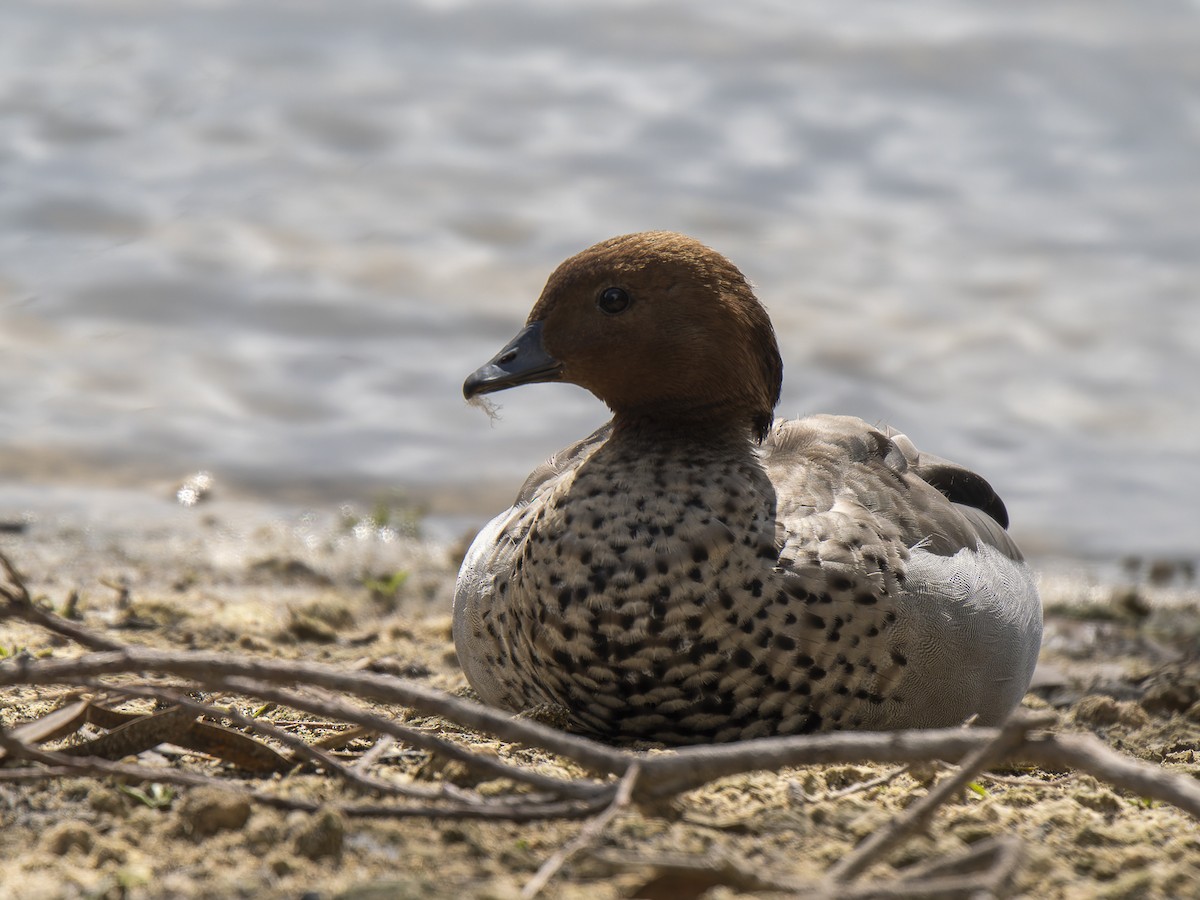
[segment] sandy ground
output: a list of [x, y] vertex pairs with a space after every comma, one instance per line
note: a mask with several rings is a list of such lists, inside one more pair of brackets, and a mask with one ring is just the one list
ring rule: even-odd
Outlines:
[[[34, 593], [60, 609], [74, 593], [82, 623], [128, 643], [310, 660], [403, 673], [442, 690], [466, 688], [452, 650], [449, 613], [454, 573], [463, 545], [422, 540], [416, 517], [395, 511], [366, 518], [350, 513], [246, 522], [216, 504], [145, 527], [81, 527], [59, 520], [23, 523], [0, 536], [0, 546], [24, 572]], [[0, 783], [0, 898], [320, 897], [324, 898], [515, 897], [544, 860], [580, 831], [580, 822], [509, 823], [348, 819], [328, 810], [314, 814], [259, 808], [210, 788], [127, 789], [106, 778], [72, 778], [42, 783]], [[1064, 729], [1089, 731], [1133, 756], [1200, 778], [1200, 592], [1186, 567], [1135, 559], [1121, 576], [1102, 583], [1069, 573], [1041, 578], [1048, 620], [1042, 667], [1025, 705], [1060, 709]], [[610, 853], [728, 855], [757, 871], [813, 878], [921, 794], [934, 769], [901, 775], [885, 785], [833, 800], [819, 796], [886, 771], [872, 766], [834, 766], [730, 777], [659, 808], [627, 810], [590, 852], [570, 861], [544, 894], [553, 897], [750, 897], [731, 886], [656, 881], [653, 868], [614, 862]], [[1200, 824], [1165, 804], [1149, 803], [1088, 777], [1008, 770], [1009, 780], [986, 780], [938, 813], [931, 827], [888, 859], [897, 868], [959, 851], [991, 835], [1016, 835], [1025, 846], [1014, 893], [1032, 897], [1200, 897]], [[78, 650], [30, 626], [0, 621], [0, 653], [64, 656]], [[375, 766], [378, 776], [428, 782], [453, 775], [426, 754], [398, 747]], [[62, 700], [63, 691], [22, 689], [0, 693], [0, 717], [7, 726], [46, 713]], [[242, 778], [223, 763], [166, 748], [142, 754], [140, 762]], [[552, 765], [543, 755], [444, 723], [445, 734], [516, 760]], [[328, 778], [312, 772], [286, 776], [292, 796], [334, 797]], [[285, 709], [267, 717], [299, 734], [321, 735], [321, 726]], [[868, 873], [868, 880], [895, 881], [886, 864]], [[346, 752], [361, 753], [371, 743], [361, 740]]]

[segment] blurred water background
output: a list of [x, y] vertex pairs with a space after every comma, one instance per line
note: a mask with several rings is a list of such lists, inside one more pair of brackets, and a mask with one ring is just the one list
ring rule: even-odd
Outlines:
[[264, 505], [365, 503], [399, 490], [445, 521], [477, 523], [506, 504], [533, 465], [606, 419], [602, 405], [574, 387], [546, 384], [503, 395], [498, 423], [462, 403], [461, 380], [514, 333], [560, 259], [613, 234], [659, 227], [691, 233], [730, 256], [756, 285], [777, 326], [786, 367], [782, 415], [834, 410], [898, 426], [920, 446], [983, 471], [1008, 502], [1016, 534], [1036, 559], [1112, 560], [1127, 555], [1200, 556], [1200, 6], [1195, 0], [840, 3], [835, 0], [580, 0], [426, 0], [179, 0], [5, 0], [0, 22], [0, 517], [72, 508], [96, 519], [171, 505], [171, 480], [204, 468], [215, 475], [215, 494]]

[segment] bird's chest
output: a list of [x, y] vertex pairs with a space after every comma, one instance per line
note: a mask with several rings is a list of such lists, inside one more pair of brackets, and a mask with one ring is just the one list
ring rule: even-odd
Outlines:
[[599, 464], [582, 466], [573, 477], [529, 509], [527, 528], [507, 576], [494, 588], [489, 612], [505, 659], [513, 706], [554, 703], [577, 711], [584, 706], [630, 709], [630, 703], [659, 707], [685, 682], [695, 689], [710, 675], [729, 668], [728, 617], [736, 599], [755, 587], [756, 578], [773, 565], [775, 524], [769, 482], [752, 465], [666, 461], [614, 468]]

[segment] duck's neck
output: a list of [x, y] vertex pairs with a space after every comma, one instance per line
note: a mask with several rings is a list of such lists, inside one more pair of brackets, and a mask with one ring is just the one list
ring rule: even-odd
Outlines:
[[682, 447], [703, 447], [715, 451], [724, 451], [732, 455], [748, 454], [755, 440], [750, 425], [739, 418], [711, 415], [712, 410], [694, 409], [685, 411], [660, 409], [651, 411], [620, 411], [614, 414], [611, 441], [626, 446], [669, 450]]

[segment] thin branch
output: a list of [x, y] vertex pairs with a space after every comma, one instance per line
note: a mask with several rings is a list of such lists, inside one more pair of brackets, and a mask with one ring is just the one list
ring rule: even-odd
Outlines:
[[175, 784], [190, 787], [213, 787], [229, 793], [238, 794], [268, 805], [289, 809], [318, 809], [318, 804], [284, 799], [270, 794], [249, 791], [230, 781], [192, 772], [187, 772], [165, 767], [152, 767], [111, 761], [95, 757], [74, 757], [59, 753], [39, 750], [12, 738], [11, 734], [0, 727], [0, 745], [12, 759], [23, 758], [48, 766], [43, 772], [63, 774], [111, 776], [143, 782]]
[[1062, 785], [1074, 779], [1077, 773], [1071, 773], [1051, 778], [1044, 779], [1031, 776], [1007, 776], [999, 775], [993, 772], [983, 772], [979, 774], [979, 779], [1007, 786], [1020, 787], [1024, 786], [1043, 787]]
[[330, 808], [340, 811], [349, 816], [398, 819], [403, 818], [416, 818], [454, 820], [482, 820], [520, 822], [553, 819], [574, 819], [585, 818], [603, 807], [603, 800], [598, 799], [593, 801], [560, 800], [519, 803], [489, 802], [485, 804], [428, 806], [398, 806], [382, 804], [326, 804]]
[[723, 885], [745, 892], [785, 892], [791, 895], [802, 896], [803, 892], [821, 890], [822, 886], [787, 875], [767, 870], [760, 866], [751, 869], [719, 847], [714, 847], [712, 851], [702, 856], [677, 852], [642, 854], [624, 850], [608, 849], [593, 851], [591, 856], [603, 862], [624, 867], [651, 867], [664, 876], [679, 875], [704, 875], [712, 879], [712, 886]]
[[882, 774], [874, 778], [852, 784], [839, 790], [829, 791], [814, 795], [808, 795], [795, 781], [789, 784], [790, 791], [794, 798], [804, 803], [817, 803], [833, 801], [889, 783], [910, 769], [910, 765], [904, 765]]
[[322, 803], [285, 797], [261, 791], [249, 790], [230, 780], [163, 767], [153, 767], [109, 761], [92, 757], [75, 757], [39, 750], [15, 740], [4, 729], [0, 729], [0, 746], [13, 758], [24, 758], [43, 764], [45, 768], [0, 769], [0, 781], [55, 780], [64, 776], [99, 775], [140, 782], [172, 784], [189, 787], [210, 787], [245, 798], [251, 802], [280, 809], [313, 812], [323, 808], [333, 809], [349, 816], [362, 817], [499, 820], [520, 822], [547, 819], [583, 818], [603, 808], [605, 798], [518, 803], [504, 802], [408, 806], [381, 804]]
[[25, 580], [5, 554], [0, 553], [0, 566], [4, 571], [8, 582], [0, 584], [0, 597], [6, 601], [0, 609], [0, 619], [11, 615], [76, 642], [90, 649], [100, 651], [121, 649], [123, 645], [102, 636], [70, 621], [38, 607], [29, 593]]
[[[752, 771], [808, 765], [866, 763], [920, 763], [931, 759], [958, 760], [997, 738], [998, 730], [992, 728], [954, 729], [907, 730], [888, 733], [836, 732], [804, 736], [759, 739], [736, 744], [680, 748], [673, 753], [644, 758], [638, 798], [673, 796], [720, 778]], [[1200, 820], [1200, 784], [1196, 780], [1123, 755], [1087, 733], [1032, 736], [1006, 754], [1005, 759], [1038, 766], [1048, 770], [1076, 768], [1135, 794], [1169, 803]]]
[[984, 839], [970, 846], [966, 853], [904, 868], [899, 874], [905, 883], [929, 883], [949, 882], [955, 879], [971, 881], [971, 893], [982, 891], [996, 896], [1015, 873], [1020, 860], [1022, 848], [1021, 841], [1013, 836], [999, 836]]
[[287, 691], [268, 684], [238, 677], [211, 679], [208, 684], [274, 701], [284, 706], [341, 720], [366, 727], [384, 734], [389, 734], [401, 741], [461, 763], [493, 778], [504, 778], [565, 797], [588, 799], [602, 795], [607, 797], [612, 789], [611, 785], [587, 779], [566, 780], [542, 774], [534, 770], [506, 763], [494, 756], [474, 751], [467, 747], [371, 713], [331, 696], [319, 696], [306, 692]]
[[395, 737], [389, 734], [384, 734], [379, 737], [366, 752], [361, 755], [351, 766], [351, 768], [364, 774], [392, 748], [397, 743]]
[[675, 853], [643, 855], [611, 850], [593, 852], [594, 858], [623, 867], [651, 866], [665, 879], [673, 875], [704, 876], [711, 880], [711, 886], [723, 885], [745, 892], [785, 893], [789, 896], [806, 900], [911, 900], [937, 898], [960, 900], [965, 897], [996, 896], [1004, 883], [1012, 876], [1019, 858], [1019, 842], [1011, 837], [983, 840], [962, 854], [940, 859], [928, 865], [902, 869], [892, 880], [858, 885], [808, 881], [758, 866], [752, 868], [723, 852], [701, 856]]
[[1016, 755], [1043, 768], [1075, 768], [1141, 797], [1158, 800], [1173, 805], [1200, 821], [1200, 783], [1194, 778], [1166, 770], [1126, 756], [1114, 750], [1091, 734], [1050, 734], [1028, 739]]
[[[525, 720], [386, 675], [362, 673], [346, 676], [317, 665], [274, 661], [249, 661], [233, 655], [176, 651], [166, 653], [130, 647], [120, 652], [95, 653], [69, 660], [33, 660], [21, 657], [0, 665], [0, 685], [67, 684], [90, 677], [131, 672], [158, 672], [191, 678], [210, 687], [222, 687], [271, 699], [284, 695], [255, 680], [239, 681], [231, 675], [273, 682], [306, 683], [383, 702], [408, 705], [427, 714], [441, 716], [500, 738], [544, 749], [591, 768], [621, 775], [633, 759], [641, 759], [643, 771], [635, 796], [640, 800], [674, 796], [719, 778], [752, 771], [828, 763], [913, 763], [931, 759], [958, 760], [997, 737], [996, 729], [942, 729], [886, 733], [836, 732], [804, 736], [765, 738], [734, 744], [681, 748], [672, 753], [641, 757]], [[1123, 756], [1087, 734], [1030, 738], [1008, 757], [1050, 769], [1075, 767], [1143, 796], [1171, 803], [1200, 820], [1200, 787], [1193, 779]], [[311, 712], [332, 708], [329, 702], [287, 694], [296, 707]], [[543, 789], [553, 790], [572, 783], [541, 776]], [[340, 711], [355, 711], [346, 721], [359, 721], [361, 710], [341, 704]], [[393, 722], [381, 730], [405, 740]], [[593, 781], [580, 787], [584, 794], [602, 787]]]
[[[202, 685], [260, 697], [341, 722], [353, 722], [404, 742], [566, 799], [551, 801], [514, 800], [454, 808], [359, 806], [357, 814], [400, 815], [506, 817], [518, 812], [533, 817], [590, 815], [613, 801], [615, 785], [598, 781], [557, 779], [480, 754], [463, 746], [367, 712], [338, 698], [348, 695], [408, 708], [425, 715], [439, 716], [507, 742], [541, 748], [601, 774], [624, 776], [636, 761], [643, 776], [630, 788], [633, 799], [644, 800], [673, 796], [725, 776], [790, 766], [836, 763], [913, 763], [933, 759], [962, 760], [974, 753], [999, 751], [997, 729], [950, 729], [887, 733], [840, 733], [761, 739], [737, 744], [683, 748], [669, 754], [646, 755], [620, 750], [393, 676], [363, 672], [349, 673], [311, 663], [247, 659], [241, 656], [173, 650], [164, 652], [117, 644], [35, 606], [19, 572], [0, 554], [9, 583], [0, 584], [0, 618], [19, 617], [99, 651], [72, 660], [33, 660], [24, 655], [0, 664], [0, 686], [86, 683], [105, 676], [134, 673], [172, 674]], [[1122, 755], [1090, 735], [1039, 735], [1008, 744], [996, 760], [1018, 761], [1051, 770], [1076, 768], [1134, 794], [1167, 802], [1200, 820], [1200, 787], [1195, 780]], [[189, 781], [180, 774], [104, 761], [45, 756], [42, 764], [76, 771], [88, 764], [98, 773], [183, 783], [222, 783], [215, 780]], [[6, 735], [0, 746], [31, 758], [36, 751]], [[285, 689], [278, 685], [300, 685], [307, 690]]]
[[316, 663], [248, 658], [236, 655], [206, 652], [160, 651], [127, 645], [116, 651], [89, 654], [73, 659], [32, 660], [21, 657], [0, 665], [0, 686], [22, 684], [69, 684], [84, 678], [133, 672], [171, 674], [212, 686], [239, 677], [255, 683], [296, 683], [321, 688], [335, 695], [352, 695], [382, 703], [401, 705], [427, 715], [440, 716], [506, 741], [538, 747], [571, 759], [588, 768], [607, 774], [622, 775], [628, 766], [628, 754], [592, 740], [567, 733], [452, 695], [383, 673], [346, 672]]
[[[373, 729], [361, 726], [354, 726], [346, 728], [344, 723], [338, 723], [324, 727], [332, 729], [330, 733], [316, 739], [311, 746], [324, 750], [334, 751], [344, 749], [347, 745], [360, 738], [375, 737], [376, 733]], [[277, 708], [278, 704], [272, 704]]]
[[921, 763], [936, 758], [956, 761], [995, 737], [997, 730], [950, 728], [891, 732], [833, 732], [796, 736], [763, 738], [731, 744], [683, 747], [668, 755], [656, 756], [646, 760], [640, 796], [651, 798], [674, 796], [721, 778], [758, 770], [776, 771], [786, 767], [870, 762], [897, 764]]
[[939, 807], [956, 796], [986, 767], [996, 762], [1021, 745], [1030, 730], [1052, 724], [1056, 718], [1053, 714], [1035, 714], [1019, 709], [1006, 722], [993, 739], [970, 754], [953, 775], [942, 780], [923, 797], [910, 805], [886, 827], [871, 834], [849, 855], [830, 868], [826, 875], [832, 882], [840, 884], [851, 881], [922, 827]]
[[443, 799], [448, 795], [445, 790], [393, 783], [372, 777], [343, 764], [326, 752], [283, 730], [268, 721], [246, 716], [232, 707], [222, 708], [194, 700], [185, 693], [165, 688], [146, 687], [134, 685], [112, 685], [98, 681], [92, 685], [112, 692], [134, 697], [160, 699], [184, 709], [194, 715], [227, 719], [277, 741], [292, 750], [297, 756], [308, 760], [360, 788], [388, 795], [425, 799]]
[[0, 585], [0, 594], [13, 604], [19, 606], [33, 606], [31, 596], [28, 591], [25, 578], [15, 567], [6, 554], [0, 552], [0, 565], [3, 569], [8, 582]]
[[569, 859], [598, 840], [617, 815], [629, 805], [633, 791], [641, 770], [639, 764], [635, 760], [621, 779], [611, 803], [598, 815], [586, 823], [575, 838], [545, 861], [531, 880], [525, 885], [521, 895], [524, 900], [530, 900], [542, 891], [553, 877]]

